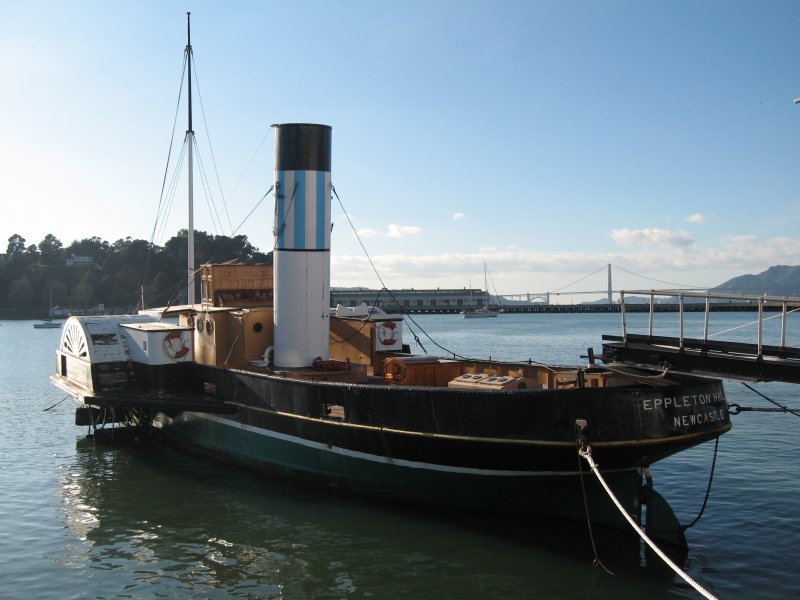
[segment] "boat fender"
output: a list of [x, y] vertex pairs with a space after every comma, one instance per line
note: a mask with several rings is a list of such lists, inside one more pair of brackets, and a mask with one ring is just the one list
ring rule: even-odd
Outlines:
[[163, 344], [164, 352], [170, 357], [177, 360], [185, 356], [189, 352], [189, 348], [182, 336], [182, 331], [173, 331], [164, 338]]

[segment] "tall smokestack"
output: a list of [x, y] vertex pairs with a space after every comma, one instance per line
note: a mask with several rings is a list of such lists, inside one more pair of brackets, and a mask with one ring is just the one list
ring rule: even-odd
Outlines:
[[275, 175], [274, 328], [274, 362], [275, 367], [292, 368], [310, 366], [316, 357], [329, 359], [330, 253], [331, 206], [331, 126], [316, 124], [275, 124]]

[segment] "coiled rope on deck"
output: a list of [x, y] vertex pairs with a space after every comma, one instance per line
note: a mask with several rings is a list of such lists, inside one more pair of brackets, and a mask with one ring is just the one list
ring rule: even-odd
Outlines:
[[591, 469], [612, 501], [623, 516], [631, 526], [650, 547], [670, 568], [703, 596], [709, 600], [718, 600], [716, 597], [706, 590], [681, 569], [659, 549], [627, 512], [613, 493], [608, 485], [600, 473], [598, 468], [592, 457], [590, 445], [586, 445], [578, 450], [579, 455], [587, 461]]

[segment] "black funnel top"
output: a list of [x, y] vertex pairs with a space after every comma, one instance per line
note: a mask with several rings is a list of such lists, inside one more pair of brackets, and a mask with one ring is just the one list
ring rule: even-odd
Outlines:
[[295, 123], [272, 125], [276, 130], [275, 159], [275, 171], [308, 170], [331, 172], [331, 127], [327, 125]]

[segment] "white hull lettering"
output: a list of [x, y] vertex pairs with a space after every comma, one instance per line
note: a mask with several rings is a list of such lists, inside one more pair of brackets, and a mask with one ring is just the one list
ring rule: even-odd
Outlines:
[[713, 409], [703, 413], [688, 414], [673, 417], [673, 426], [677, 428], [683, 428], [698, 425], [711, 424], [725, 420], [727, 413], [726, 409]]
[[718, 393], [711, 393], [707, 394], [695, 394], [672, 397], [667, 396], [654, 398], [642, 399], [642, 408], [647, 411], [675, 408], [682, 408], [711, 405], [724, 404], [725, 400], [724, 394]]

